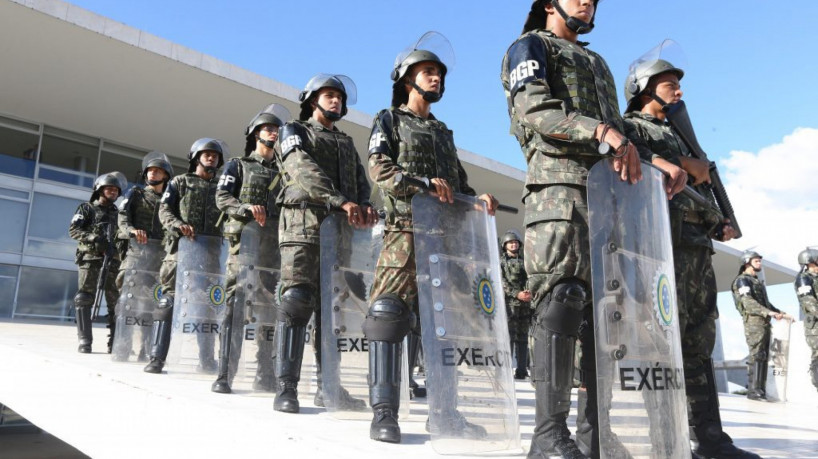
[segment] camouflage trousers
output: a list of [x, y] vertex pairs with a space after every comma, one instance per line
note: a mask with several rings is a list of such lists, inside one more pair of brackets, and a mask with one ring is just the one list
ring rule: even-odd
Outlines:
[[[97, 283], [102, 269], [103, 260], [84, 260], [79, 263], [78, 268], [78, 293], [84, 293], [93, 296], [96, 294]], [[119, 295], [119, 289], [116, 281], [119, 268], [119, 261], [111, 261], [106, 279], [104, 296], [108, 309], [107, 322], [110, 329], [115, 325], [115, 308]]]
[[749, 349], [749, 357], [748, 362], [750, 366], [758, 359], [767, 360], [771, 337], [771, 325], [769, 319], [756, 316], [745, 316], [744, 325], [745, 339]]
[[[394, 294], [401, 298], [406, 305], [419, 317], [418, 294], [416, 267], [415, 262], [414, 233], [407, 231], [385, 231], [383, 241], [383, 246], [376, 266], [373, 284], [370, 291], [370, 302], [385, 294]], [[416, 334], [420, 329], [420, 321], [417, 321]]]
[[281, 266], [281, 277], [278, 298], [288, 289], [297, 286], [306, 289], [313, 293], [313, 301], [312, 305], [314, 314], [313, 338], [312, 340], [314, 351], [320, 360], [321, 344], [321, 306], [320, 269], [320, 246], [315, 244], [290, 242], [280, 246]]
[[[519, 306], [509, 308], [508, 321], [509, 335], [512, 342], [527, 342], [528, 340], [531, 318], [533, 312], [530, 308], [528, 303], [524, 303]], [[509, 299], [507, 299], [507, 304], [509, 304]]]

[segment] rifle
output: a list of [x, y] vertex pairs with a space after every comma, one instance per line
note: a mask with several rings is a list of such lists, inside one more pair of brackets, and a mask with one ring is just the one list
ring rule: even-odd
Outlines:
[[710, 184], [703, 184], [712, 194], [723, 217], [729, 219], [731, 225], [734, 229], [736, 233], [735, 239], [741, 238], [742, 234], [731, 203], [721, 180], [715, 162], [709, 161], [706, 154], [698, 142], [687, 112], [684, 100], [672, 105], [667, 111], [667, 118], [671, 126], [687, 146], [694, 158], [708, 162], [709, 166]]
[[[114, 223], [107, 223], [104, 236], [107, 243], [102, 265], [97, 282], [95, 296], [92, 310], [91, 321], [95, 320], [98, 316], [101, 305], [102, 299], [104, 295], [111, 261], [115, 254], [115, 246], [114, 231], [115, 227]], [[113, 313], [109, 310], [109, 314]]]
[[[401, 173], [395, 174], [395, 184], [399, 183], [420, 188], [425, 192], [434, 191], [434, 187], [428, 178], [414, 178]], [[517, 208], [507, 205], [499, 204], [497, 210], [503, 212], [518, 214], [519, 210]]]

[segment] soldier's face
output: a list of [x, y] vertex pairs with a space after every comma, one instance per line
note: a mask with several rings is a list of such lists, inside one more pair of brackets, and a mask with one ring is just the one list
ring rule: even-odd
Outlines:
[[216, 167], [218, 163], [218, 159], [219, 155], [218, 152], [210, 150], [206, 150], [201, 152], [199, 158], [200, 163], [205, 167]]
[[147, 181], [152, 182], [162, 181], [168, 178], [166, 172], [162, 168], [156, 167], [148, 167], [146, 175]]
[[[583, 21], [589, 23], [593, 20], [595, 9], [594, 2], [591, 0], [552, 0], [558, 2], [562, 8], [569, 17], [574, 17]], [[551, 3], [549, 3], [545, 6], [548, 17], [547, 21], [553, 20], [562, 21], [564, 24], [564, 19], [556, 11]]]
[[259, 129], [258, 133], [258, 137], [263, 140], [268, 141], [274, 142], [277, 140], [279, 132], [279, 127], [273, 124], [263, 124]]
[[754, 271], [759, 272], [761, 269], [762, 263], [762, 259], [760, 258], [755, 258], [751, 259], [750, 264]]
[[[673, 73], [665, 73], [655, 76], [652, 84], [653, 88], [652, 89], [657, 96], [668, 104], [679, 102], [682, 98], [683, 92], [677, 75]], [[652, 102], [658, 104], [658, 102], [654, 101]]]
[[[424, 91], [439, 92], [442, 79], [440, 66], [436, 63], [431, 61], [424, 61], [413, 65], [410, 76], [411, 80]], [[413, 88], [406, 88], [411, 91]]]
[[111, 202], [115, 201], [119, 196], [119, 188], [112, 186], [106, 186], [102, 188], [101, 193], [107, 200]]
[[321, 88], [318, 93], [316, 100], [317, 105], [318, 105], [325, 110], [340, 114], [342, 112], [343, 100], [343, 93], [337, 89], [331, 88]]
[[511, 253], [517, 253], [519, 249], [520, 245], [519, 241], [513, 240], [506, 243], [506, 250]]

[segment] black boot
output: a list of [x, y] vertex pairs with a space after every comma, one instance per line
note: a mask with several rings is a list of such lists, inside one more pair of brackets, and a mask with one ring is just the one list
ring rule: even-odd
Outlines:
[[393, 343], [385, 341], [369, 341], [369, 372], [370, 404], [373, 408], [373, 418], [370, 429], [370, 438], [374, 440], [392, 443], [401, 443], [401, 434], [398, 422], [398, 414], [400, 403], [401, 361], [402, 350], [401, 342]]
[[162, 372], [169, 348], [171, 333], [171, 322], [168, 320], [157, 321], [153, 322], [153, 339], [150, 356], [150, 361], [144, 369], [145, 372], [158, 374]]
[[755, 356], [749, 367], [748, 378], [748, 387], [747, 398], [751, 400], [760, 401], [766, 401], [766, 383], [767, 361], [760, 356]]
[[300, 409], [297, 388], [299, 382], [305, 342], [306, 325], [289, 325], [283, 321], [278, 321], [276, 325], [275, 342], [277, 359], [275, 363], [274, 369], [278, 387], [274, 402], [274, 410], [289, 413], [298, 413]]
[[257, 352], [256, 357], [257, 365], [256, 372], [253, 384], [253, 389], [259, 391], [274, 392], [277, 386], [274, 371], [275, 360], [276, 360], [274, 339], [275, 327], [268, 325], [262, 325], [257, 328], [256, 333]]
[[225, 318], [222, 327], [220, 337], [220, 353], [218, 365], [218, 375], [211, 387], [211, 391], [217, 393], [228, 394], [232, 392], [229, 375], [231, 355], [232, 329], [232, 313], [228, 313]]
[[408, 345], [409, 375], [410, 398], [416, 398], [414, 397], [422, 398], [426, 397], [427, 391], [425, 387], [420, 387], [413, 377], [414, 373], [414, 369], [417, 365], [419, 353], [420, 353], [421, 341], [420, 335], [413, 332], [408, 333]]
[[586, 455], [590, 454], [592, 442], [593, 427], [591, 425], [587, 420], [585, 413], [588, 398], [587, 391], [583, 386], [578, 390], [577, 403], [576, 434], [576, 443], [581, 452]]
[[90, 306], [80, 305], [76, 305], [76, 317], [79, 343], [78, 352], [83, 353], [91, 353], [91, 347], [93, 339], [92, 331], [91, 312]]
[[514, 376], [518, 380], [525, 380], [529, 376], [527, 371], [528, 363], [528, 343], [524, 341], [515, 341], [517, 365]]
[[218, 369], [218, 363], [215, 359], [214, 353], [215, 349], [215, 338], [213, 333], [198, 333], [196, 334], [199, 353], [199, 362], [196, 368], [197, 373], [210, 374], [215, 374]]
[[[692, 436], [691, 440], [697, 445], [694, 452], [704, 458], [760, 459], [759, 455], [738, 448], [734, 445], [730, 436], [723, 432], [719, 409], [718, 394], [713, 369], [712, 360], [708, 359], [704, 363], [703, 370], [708, 382], [705, 387], [693, 386], [687, 386], [688, 395], [701, 399], [697, 401], [693, 399], [690, 404], [690, 419]], [[706, 394], [706, 398], [700, 397]]]

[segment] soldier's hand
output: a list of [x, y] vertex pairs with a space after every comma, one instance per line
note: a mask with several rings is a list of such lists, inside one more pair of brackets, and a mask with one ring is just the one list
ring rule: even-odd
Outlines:
[[783, 316], [783, 314], [779, 313], [773, 313], [772, 316], [775, 320], [781, 320]]
[[530, 291], [526, 290], [522, 291], [517, 294], [517, 299], [524, 302], [530, 302], [532, 299], [532, 295]]
[[430, 192], [434, 196], [438, 197], [441, 202], [449, 203], [450, 204], [454, 202], [453, 197], [453, 193], [451, 187], [445, 179], [439, 178], [432, 178], [430, 182], [434, 189], [435, 190]]
[[736, 230], [730, 225], [730, 219], [724, 219], [723, 221], [724, 225], [722, 229], [722, 237], [721, 241], [726, 242], [730, 240], [736, 238], [737, 234]]
[[377, 224], [379, 220], [379, 216], [377, 212], [373, 207], [368, 205], [363, 205], [365, 206], [361, 206], [365, 220], [364, 225], [371, 228]]
[[606, 139], [616, 150], [614, 154], [613, 163], [614, 170], [620, 173], [620, 179], [623, 181], [628, 181], [633, 184], [637, 183], [642, 177], [641, 168], [641, 164], [638, 152], [635, 146], [629, 142], [624, 146], [620, 146], [627, 139], [623, 135], [611, 127], [606, 135]]
[[671, 198], [683, 190], [686, 185], [688, 177], [687, 172], [683, 169], [668, 161], [658, 157], [652, 160], [652, 164], [664, 172], [666, 176], [665, 185], [665, 190], [669, 200]]
[[702, 183], [711, 183], [709, 171], [709, 162], [695, 158], [681, 156], [680, 159], [682, 166], [693, 179], [693, 185], [698, 185]]
[[190, 225], [186, 224], [183, 224], [179, 226], [179, 230], [182, 234], [184, 236], [190, 238], [194, 238], [195, 234], [194, 228]]
[[261, 227], [265, 226], [266, 220], [266, 207], [261, 205], [253, 205], [249, 208], [255, 220], [258, 222]]
[[478, 198], [486, 203], [486, 209], [489, 214], [490, 215], [494, 216], [499, 205], [499, 201], [490, 194], [481, 194]]
[[348, 201], [341, 205], [341, 209], [346, 212], [348, 219], [348, 223], [356, 228], [360, 228], [364, 223], [365, 217], [361, 208], [359, 205], [351, 201]]
[[146, 244], [148, 240], [147, 233], [146, 231], [137, 229], [133, 229], [130, 231], [130, 235], [134, 237], [139, 244]]

